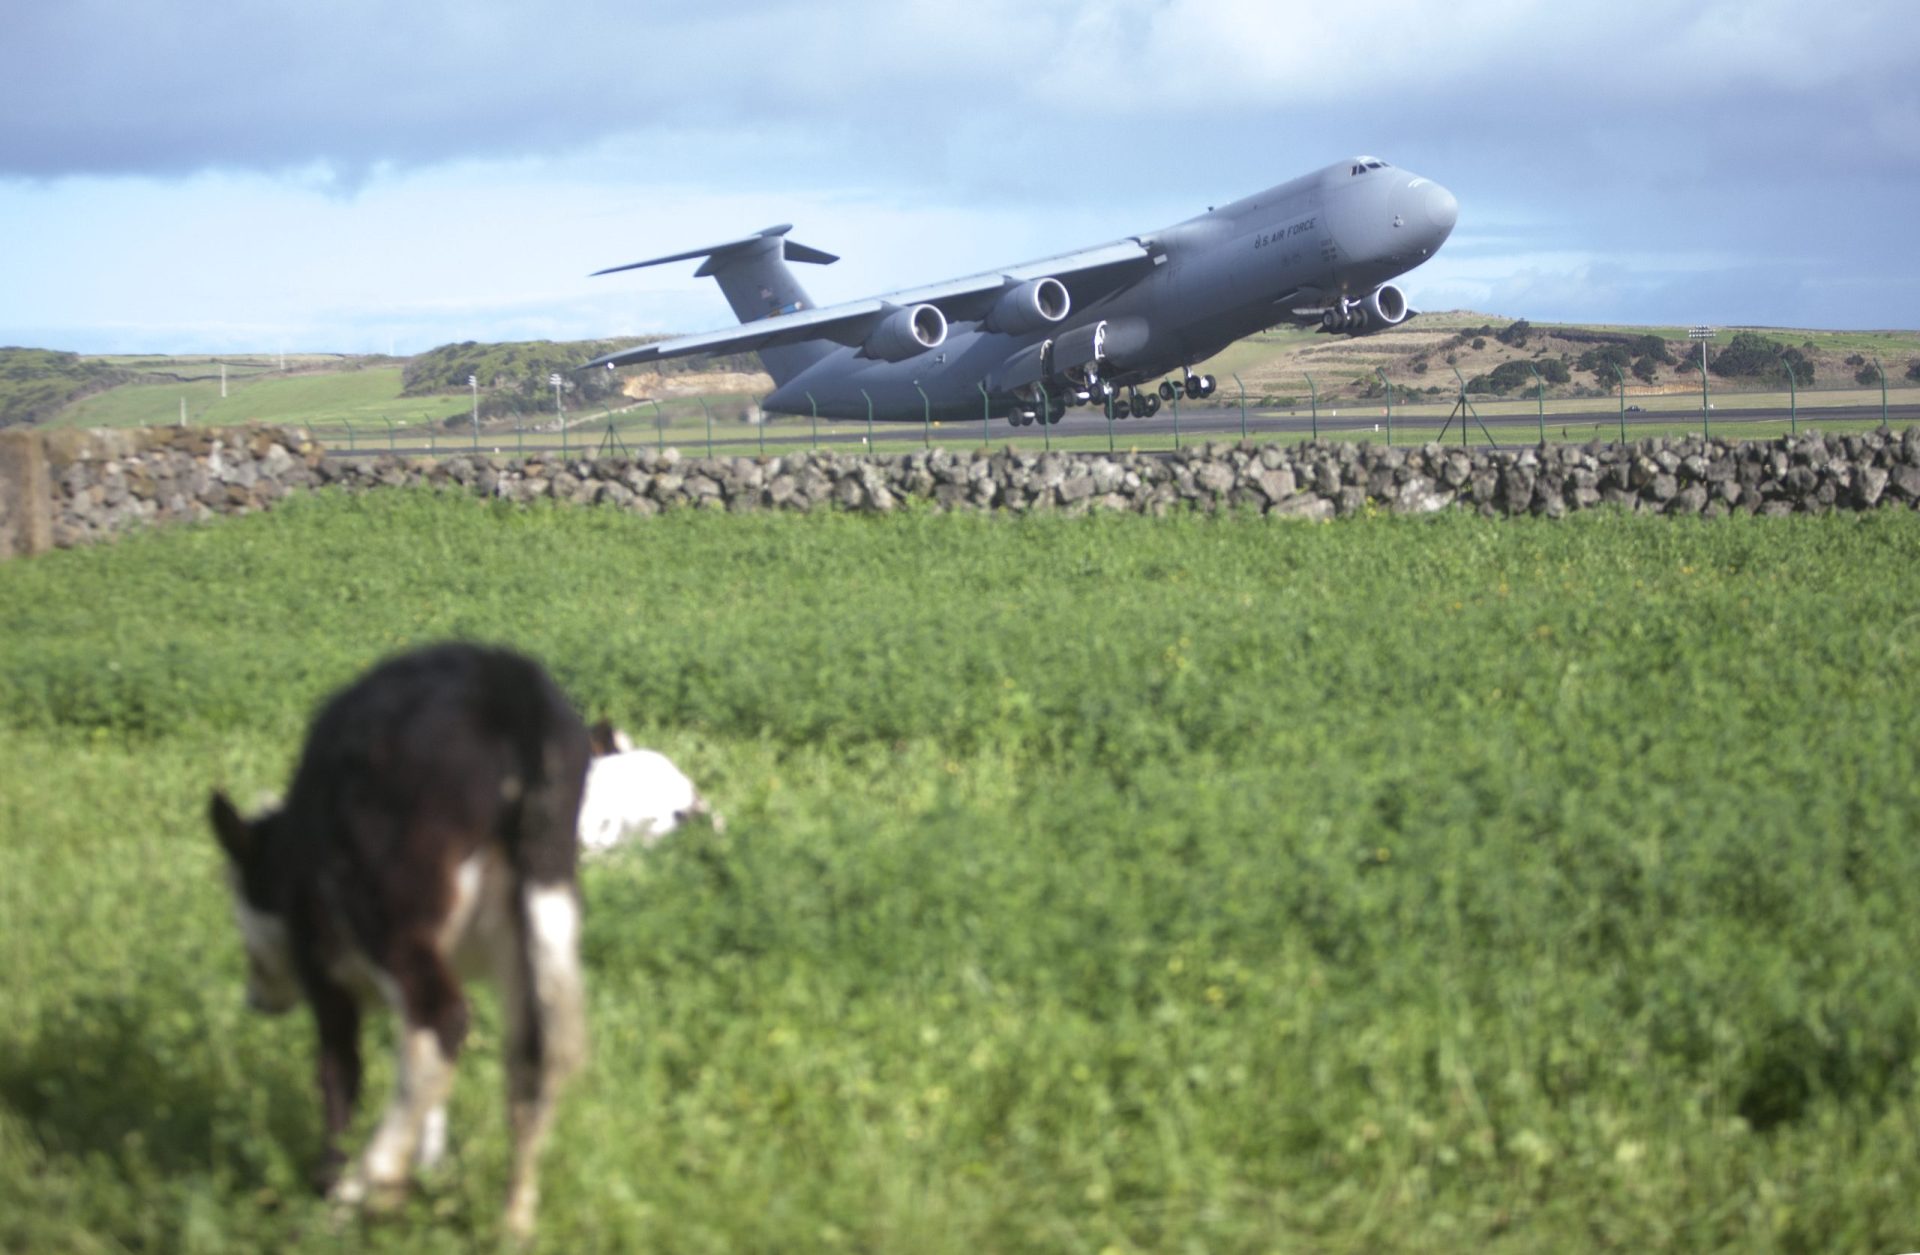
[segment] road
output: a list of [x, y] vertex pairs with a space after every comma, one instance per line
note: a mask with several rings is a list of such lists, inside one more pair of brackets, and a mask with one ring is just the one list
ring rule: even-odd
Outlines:
[[[1617, 436], [1622, 416], [1617, 407], [1547, 414], [1545, 423], [1548, 440], [1580, 442]], [[1239, 438], [1243, 426], [1239, 406], [1182, 405], [1177, 421], [1180, 442]], [[1373, 403], [1325, 410], [1316, 427], [1323, 438], [1386, 435], [1383, 406]], [[1113, 421], [1112, 434], [1117, 447], [1171, 448], [1175, 441], [1175, 414], [1165, 405], [1156, 416]], [[1537, 441], [1537, 415], [1504, 409], [1502, 413], [1481, 413], [1469, 437], [1474, 444], [1485, 442], [1482, 424], [1499, 444], [1524, 445]], [[1244, 426], [1249, 437], [1305, 436], [1315, 428], [1311, 412], [1259, 413], [1250, 408]], [[1798, 421], [1807, 426], [1846, 423], [1878, 423], [1882, 413], [1878, 404], [1801, 408]], [[1736, 407], [1712, 410], [1711, 427], [1735, 436], [1742, 425], [1789, 420], [1786, 407]], [[1049, 431], [1052, 438], [1107, 436], [1109, 424], [1102, 413], [1083, 408], [1068, 411]], [[816, 441], [806, 420], [780, 419], [766, 430], [764, 444], [770, 453], [812, 446]], [[875, 422], [873, 445], [880, 450], [920, 447], [928, 434], [921, 423]], [[1636, 429], [1699, 425], [1699, 410], [1658, 410], [1625, 414], [1630, 439]], [[932, 442], [949, 447], [972, 447], [981, 441], [981, 423], [948, 421], [932, 428]], [[1002, 417], [988, 426], [989, 443], [1041, 440], [1041, 425], [1013, 428]], [[835, 424], [839, 431], [820, 433], [818, 444], [843, 449], [865, 444], [865, 425]], [[735, 452], [760, 442], [757, 430], [728, 423], [715, 432], [716, 442]], [[1415, 415], [1396, 414], [1396, 427], [1414, 428], [1427, 440], [1445, 417], [1428, 411]], [[570, 452], [589, 457], [602, 446], [602, 434], [585, 427], [570, 433]], [[1920, 402], [1889, 405], [1886, 420], [1896, 428], [1920, 422]], [[482, 433], [482, 450], [513, 451], [513, 434]], [[619, 436], [629, 451], [652, 447], [651, 432], [627, 430]], [[467, 442], [453, 435], [437, 443], [436, 453], [451, 457], [470, 450]], [[356, 451], [329, 447], [332, 455], [371, 455], [388, 452], [386, 445], [364, 445]], [[702, 436], [674, 440], [683, 453], [696, 456], [704, 449]], [[528, 440], [528, 452], [559, 452], [553, 436], [543, 433], [538, 444]], [[418, 456], [429, 452], [426, 445], [396, 447], [393, 451]], [[1446, 433], [1449, 439], [1459, 439], [1457, 421]]]

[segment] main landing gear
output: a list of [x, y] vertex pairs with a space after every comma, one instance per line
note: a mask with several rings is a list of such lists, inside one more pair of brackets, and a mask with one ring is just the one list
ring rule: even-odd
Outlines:
[[1112, 403], [1112, 416], [1117, 419], [1124, 419], [1130, 417], [1150, 417], [1160, 409], [1160, 399], [1151, 391], [1143, 393], [1137, 389], [1129, 388], [1125, 396], [1115, 396]]
[[1213, 376], [1187, 373], [1181, 381], [1163, 381], [1159, 388], [1159, 396], [1164, 400], [1170, 402], [1179, 397], [1194, 399], [1203, 399], [1210, 396], [1215, 392], [1217, 385]]

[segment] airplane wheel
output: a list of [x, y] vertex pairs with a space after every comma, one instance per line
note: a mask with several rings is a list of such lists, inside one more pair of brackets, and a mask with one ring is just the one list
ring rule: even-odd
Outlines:
[[1210, 375], [1200, 376], [1199, 385], [1199, 395], [1203, 398], [1213, 396], [1217, 386], [1216, 380]]
[[1113, 414], [1116, 419], [1127, 419], [1131, 413], [1131, 406], [1126, 398], [1116, 398], [1113, 402]]
[[1152, 417], [1161, 408], [1161, 401], [1158, 396], [1151, 392], [1144, 395], [1138, 405], [1137, 412], [1144, 417]]
[[1171, 381], [1161, 381], [1157, 392], [1161, 400], [1169, 402], [1173, 400], [1176, 393], [1175, 386]]

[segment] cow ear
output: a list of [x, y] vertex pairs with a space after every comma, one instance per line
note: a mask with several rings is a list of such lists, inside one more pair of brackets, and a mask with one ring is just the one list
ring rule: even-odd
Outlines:
[[232, 861], [240, 867], [246, 864], [254, 845], [252, 826], [243, 818], [222, 790], [215, 789], [211, 794], [209, 804], [209, 818], [216, 835]]

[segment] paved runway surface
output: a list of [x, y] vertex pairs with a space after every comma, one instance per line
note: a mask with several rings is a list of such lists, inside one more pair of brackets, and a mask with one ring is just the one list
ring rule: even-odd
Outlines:
[[[1617, 407], [1546, 415], [1545, 425], [1548, 442], [1581, 443], [1618, 438], [1621, 416]], [[1238, 406], [1181, 406], [1177, 424], [1181, 443], [1240, 438], [1243, 423]], [[1172, 449], [1176, 417], [1165, 405], [1155, 417], [1114, 420], [1111, 431], [1116, 448]], [[1481, 413], [1469, 433], [1470, 443], [1485, 444], [1489, 433], [1502, 446], [1532, 445], [1538, 441], [1538, 419], [1533, 413]], [[1377, 405], [1361, 410], [1323, 411], [1316, 426], [1322, 439], [1385, 438], [1385, 419]], [[1249, 410], [1245, 425], [1248, 437], [1305, 436], [1315, 428], [1310, 412], [1260, 413]], [[1788, 421], [1787, 408], [1715, 408], [1710, 421], [1715, 434], [1738, 438], [1742, 425]], [[1838, 423], [1877, 423], [1881, 417], [1880, 405], [1801, 408], [1797, 421], [1806, 428]], [[874, 447], [883, 453], [921, 447], [927, 435], [921, 423], [874, 423]], [[814, 438], [806, 420], [780, 419], [768, 428], [764, 442], [769, 454], [813, 446]], [[1049, 429], [1052, 437], [1106, 437], [1109, 423], [1100, 411], [1073, 409]], [[1625, 414], [1628, 438], [1636, 438], [1636, 428], [1700, 426], [1699, 411], [1660, 410]], [[932, 428], [932, 443], [950, 448], [976, 448], [982, 440], [980, 422], [949, 421]], [[1396, 415], [1397, 443], [1431, 439], [1443, 417], [1425, 413], [1413, 416]], [[757, 430], [730, 423], [715, 429], [715, 442], [733, 454], [760, 442]], [[1041, 425], [1014, 428], [1002, 417], [988, 426], [990, 443], [1041, 441]], [[866, 425], [837, 424], [838, 433], [821, 432], [819, 445], [843, 450], [863, 445]], [[574, 456], [591, 456], [602, 444], [602, 435], [587, 427], [570, 432], [570, 449]], [[1920, 403], [1890, 404], [1886, 421], [1897, 428], [1920, 422]], [[620, 437], [628, 451], [638, 452], [654, 446], [649, 433], [626, 431]], [[470, 450], [465, 442], [452, 435], [437, 445], [439, 455], [451, 457]], [[364, 445], [356, 450], [329, 448], [330, 455], [373, 455], [390, 451], [383, 445]], [[559, 452], [555, 438], [544, 432], [538, 445], [528, 441], [528, 452]], [[703, 437], [676, 441], [683, 454], [696, 457], [703, 452]], [[512, 435], [503, 442], [496, 432], [484, 446], [511, 452]], [[413, 444], [392, 451], [412, 455], [427, 454], [427, 446]], [[1445, 433], [1449, 443], [1461, 439], [1457, 420]]]

